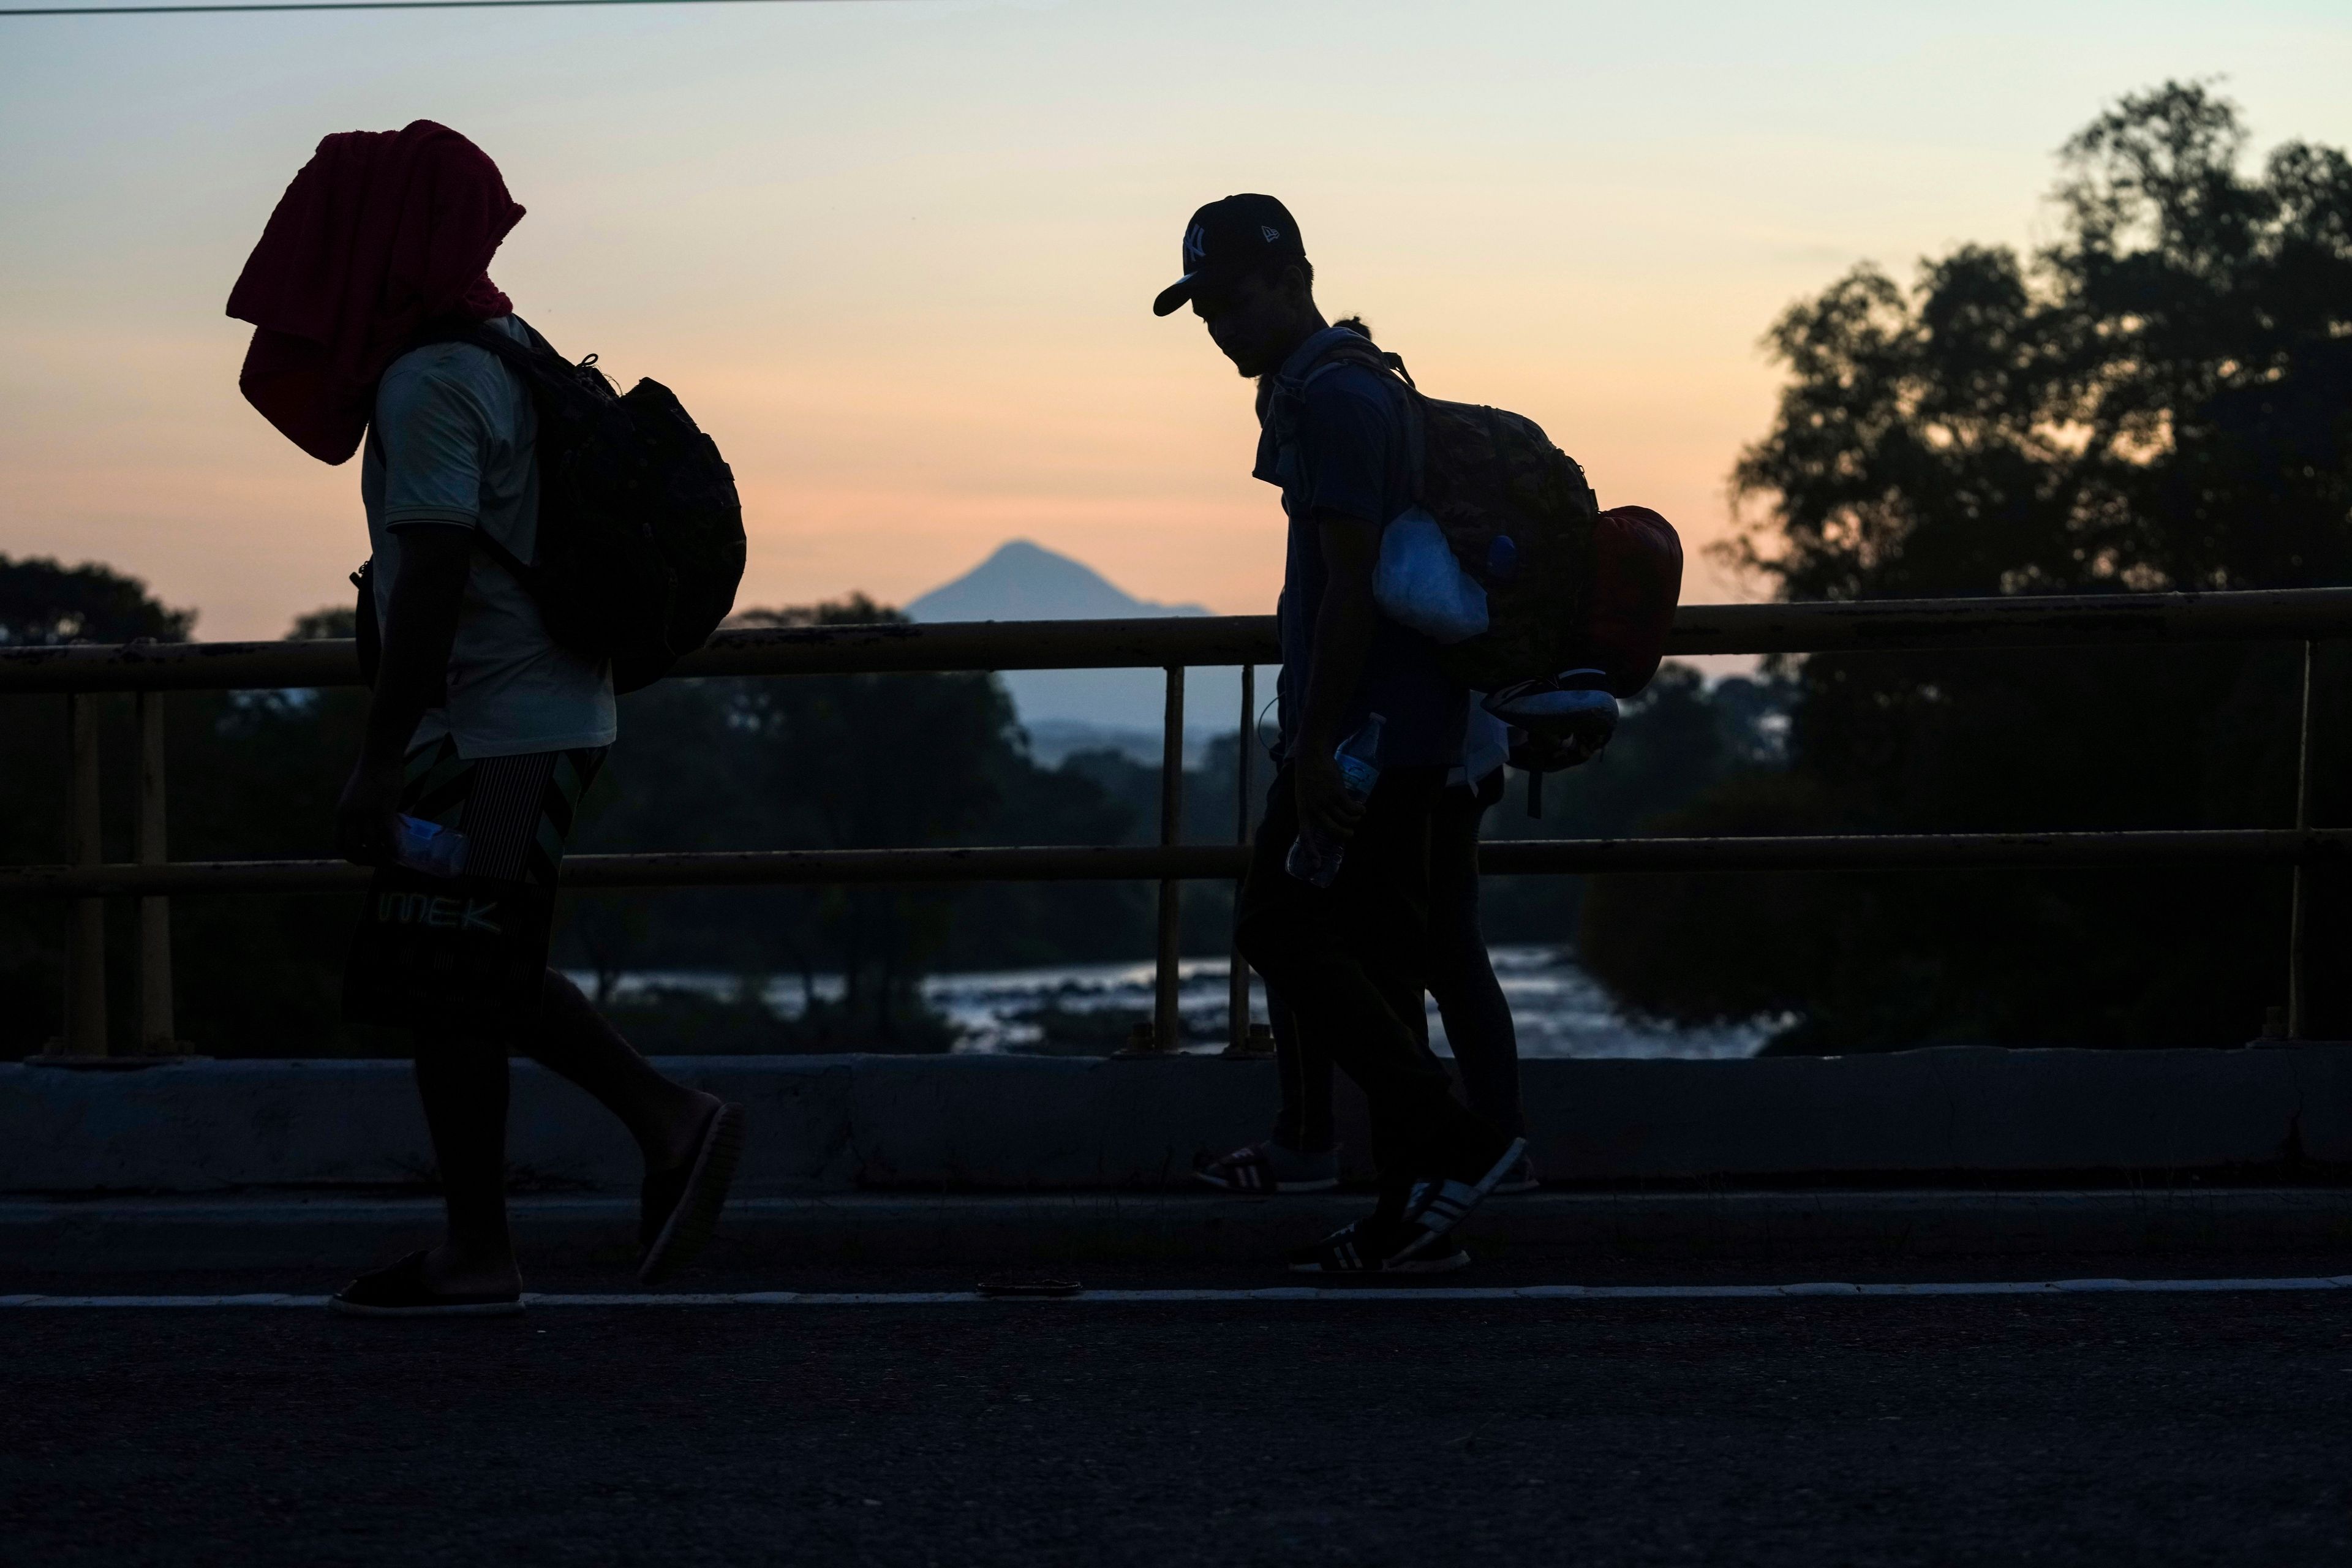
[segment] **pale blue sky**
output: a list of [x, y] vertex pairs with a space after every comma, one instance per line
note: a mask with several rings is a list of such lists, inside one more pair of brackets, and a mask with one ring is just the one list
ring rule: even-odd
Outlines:
[[[1249, 398], [1190, 321], [1148, 315], [1192, 206], [1237, 188], [1273, 191], [1297, 213], [1331, 308], [1362, 310], [1434, 393], [1519, 407], [1584, 463], [1605, 500], [1658, 505], [1696, 542], [1725, 529], [1724, 473], [1768, 416], [1775, 381], [1755, 344], [1779, 310], [1865, 258], [1898, 269], [1958, 242], [2045, 237], [2054, 147], [2116, 95], [2172, 76], [2221, 78], [2265, 147], [2289, 136], [2352, 144], [2352, 11], [2339, 4], [1425, 5], [1255, 3], [1164, 5], [873, 2], [348, 16], [0, 19], [0, 552], [108, 560], [203, 612], [202, 636], [274, 636], [298, 612], [343, 596], [342, 577], [363, 551], [352, 468], [329, 471], [277, 437], [235, 395], [243, 333], [220, 306], [271, 204], [322, 132], [438, 118], [482, 143], [530, 211], [493, 272], [559, 346], [675, 385], [744, 477], [754, 551], [745, 603], [797, 603], [856, 588], [901, 600], [967, 569], [1006, 536], [1028, 536], [1095, 563], [1135, 594], [1243, 612], [1269, 608], [1281, 558], [1272, 492], [1248, 479]], [[1702, 572], [1690, 597], [1751, 592]]]

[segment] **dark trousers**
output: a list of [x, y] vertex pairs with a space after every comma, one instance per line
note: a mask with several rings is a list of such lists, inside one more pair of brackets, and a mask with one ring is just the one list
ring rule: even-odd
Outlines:
[[1292, 1017], [1303, 1050], [1346, 1071], [1366, 1096], [1384, 1205], [1393, 1205], [1422, 1174], [1458, 1173], [1499, 1142], [1499, 1134], [1457, 1103], [1442, 1066], [1428, 1049], [1423, 997], [1428, 963], [1429, 828], [1444, 771], [1438, 768], [1391, 768], [1383, 773], [1331, 888], [1318, 889], [1290, 876], [1282, 865], [1298, 829], [1292, 774], [1286, 767], [1276, 772], [1241, 895], [1236, 925], [1237, 944]]
[[1523, 1135], [1516, 1032], [1510, 1008], [1494, 972], [1479, 920], [1478, 841], [1483, 816], [1502, 795], [1503, 774], [1498, 769], [1479, 792], [1459, 786], [1442, 790], [1432, 816], [1430, 872], [1430, 959], [1426, 977], [1428, 991], [1438, 1005], [1471, 1109], [1508, 1135]]
[[1272, 1136], [1274, 1142], [1301, 1152], [1320, 1154], [1330, 1152], [1336, 1143], [1332, 1105], [1333, 1067], [1327, 1054], [1303, 1049], [1296, 1021], [1276, 987], [1269, 981], [1266, 985], [1268, 1010], [1274, 1039], [1281, 1099]]
[[[1431, 812], [1424, 982], [1444, 1021], [1447, 1037], [1472, 1110], [1507, 1134], [1523, 1134], [1515, 1026], [1509, 1007], [1495, 975], [1479, 921], [1478, 840], [1483, 816], [1500, 795], [1503, 777], [1498, 770], [1479, 792], [1458, 786], [1439, 790]], [[1267, 991], [1282, 1098], [1272, 1138], [1286, 1148], [1319, 1154], [1333, 1147], [1332, 1064], [1327, 1054], [1307, 1048], [1277, 987], [1269, 982]]]

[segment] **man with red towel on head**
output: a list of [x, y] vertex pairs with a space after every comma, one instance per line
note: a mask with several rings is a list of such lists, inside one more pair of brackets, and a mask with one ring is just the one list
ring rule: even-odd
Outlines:
[[239, 383], [248, 401], [307, 454], [339, 465], [366, 442], [360, 481], [373, 553], [362, 613], [383, 628], [364, 742], [337, 810], [338, 847], [375, 872], [346, 974], [346, 1017], [407, 1030], [447, 1204], [447, 1239], [353, 1282], [333, 1300], [346, 1312], [404, 1316], [521, 1310], [502, 1190], [509, 1052], [517, 1048], [587, 1089], [626, 1124], [646, 1156], [640, 1279], [656, 1281], [685, 1263], [709, 1237], [741, 1148], [742, 1110], [659, 1075], [545, 959], [556, 875], [574, 810], [617, 732], [611, 674], [553, 642], [528, 590], [500, 561], [534, 562], [539, 507], [535, 408], [524, 383], [489, 350], [452, 337], [486, 330], [543, 349], [486, 273], [491, 256], [522, 215], [489, 157], [455, 131], [421, 120], [398, 132], [330, 134], [286, 191], [232, 293], [227, 312], [256, 326]]

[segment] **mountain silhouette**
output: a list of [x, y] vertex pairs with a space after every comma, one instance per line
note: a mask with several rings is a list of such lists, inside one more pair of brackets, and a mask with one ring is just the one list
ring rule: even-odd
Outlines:
[[920, 622], [992, 620], [1118, 618], [1205, 615], [1210, 612], [1194, 605], [1166, 605], [1132, 596], [1082, 563], [1023, 539], [1006, 542], [971, 572], [907, 604], [905, 613]]
[[[1132, 596], [1081, 562], [1022, 539], [1004, 542], [973, 570], [907, 603], [904, 612], [918, 622], [1122, 618], [1207, 615], [1201, 605], [1167, 604]], [[1021, 719], [1044, 752], [1063, 753], [1086, 742], [1087, 731], [1099, 731], [1101, 742], [1132, 752], [1142, 736], [1156, 755], [1165, 679], [1156, 669], [1010, 671], [1003, 677]], [[1192, 736], [1228, 731], [1238, 725], [1239, 670], [1234, 668], [1204, 668], [1187, 671], [1186, 729]], [[1260, 670], [1260, 700], [1272, 696], [1272, 670]]]

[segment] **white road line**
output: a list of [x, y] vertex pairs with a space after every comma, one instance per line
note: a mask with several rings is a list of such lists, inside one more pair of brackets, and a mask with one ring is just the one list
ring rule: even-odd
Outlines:
[[[1402, 1301], [1697, 1300], [1823, 1297], [1911, 1297], [2325, 1291], [2352, 1289], [2352, 1275], [2346, 1276], [2129, 1280], [2119, 1279], [1911, 1283], [1802, 1282], [1780, 1285], [1673, 1286], [1390, 1287], [1283, 1287], [1255, 1289], [1095, 1289], [1063, 1299], [992, 1298], [974, 1291], [909, 1292], [526, 1293], [525, 1302], [540, 1308], [842, 1307], [1053, 1303], [1150, 1304], [1313, 1301]], [[319, 1309], [328, 1305], [326, 1296], [263, 1293], [226, 1295], [0, 1295], [0, 1309]]]

